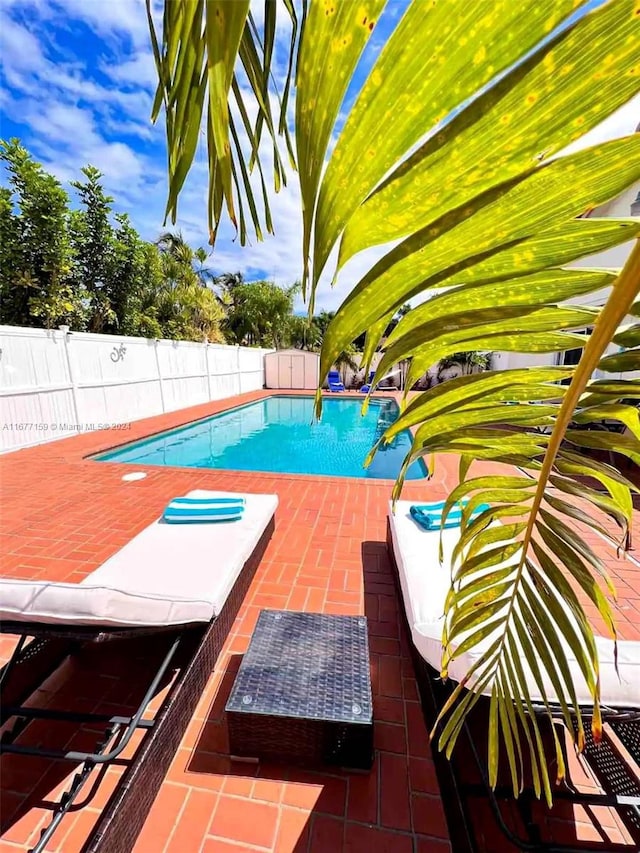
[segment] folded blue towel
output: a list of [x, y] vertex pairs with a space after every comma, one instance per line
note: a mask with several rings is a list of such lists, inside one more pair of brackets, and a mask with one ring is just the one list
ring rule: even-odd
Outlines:
[[[462, 507], [457, 503], [450, 511], [444, 524], [442, 522], [442, 512], [446, 503], [445, 501], [421, 505], [412, 505], [410, 508], [410, 513], [413, 519], [422, 527], [428, 530], [435, 530], [452, 528], [461, 526], [462, 516]], [[472, 511], [471, 519], [475, 518], [490, 506], [486, 504], [482, 504]], [[462, 503], [463, 508], [469, 502], [465, 500]]]
[[180, 497], [173, 499], [165, 509], [162, 517], [168, 523], [219, 522], [224, 522], [237, 520], [242, 517], [246, 500], [240, 496], [236, 497], [221, 496], [209, 498], [196, 498]]
[[245, 498], [240, 495], [227, 496], [217, 495], [212, 497], [200, 498], [183, 496], [172, 499], [171, 504], [182, 504], [191, 506], [202, 505], [210, 505], [214, 504], [218, 506], [227, 505], [235, 505], [239, 504], [245, 506]]

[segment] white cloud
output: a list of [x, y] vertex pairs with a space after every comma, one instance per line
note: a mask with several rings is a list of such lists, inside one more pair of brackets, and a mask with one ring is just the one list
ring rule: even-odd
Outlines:
[[125, 36], [130, 38], [135, 47], [147, 47], [149, 42], [148, 24], [143, 0], [49, 0], [53, 14], [61, 14], [70, 19], [83, 21], [96, 33], [110, 40]]
[[121, 63], [107, 65], [106, 63], [101, 64], [102, 69], [114, 82], [137, 86], [154, 91], [157, 85], [157, 73], [152, 51], [140, 51], [133, 58]]

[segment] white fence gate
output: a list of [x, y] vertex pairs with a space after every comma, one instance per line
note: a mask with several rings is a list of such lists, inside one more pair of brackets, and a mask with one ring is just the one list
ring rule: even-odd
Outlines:
[[83, 333], [5, 326], [0, 327], [0, 452], [31, 446], [80, 432], [123, 423], [231, 396], [264, 387], [264, 355], [271, 350], [233, 346]]

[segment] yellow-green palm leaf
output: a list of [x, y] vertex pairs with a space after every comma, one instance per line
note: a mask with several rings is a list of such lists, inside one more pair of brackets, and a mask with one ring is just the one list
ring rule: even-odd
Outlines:
[[[579, 747], [584, 737], [583, 715], [566, 659], [570, 651], [592, 696], [592, 729], [600, 732], [599, 660], [583, 600], [595, 606], [615, 638], [607, 570], [578, 532], [584, 523], [608, 535], [616, 524], [622, 548], [627, 544], [633, 487], [613, 465], [596, 460], [589, 451], [606, 449], [640, 462], [639, 384], [633, 372], [640, 369], [640, 249], [634, 248], [624, 270], [568, 269], [565, 264], [639, 237], [640, 220], [583, 217], [640, 179], [640, 133], [565, 155], [562, 150], [640, 92], [640, 6], [637, 0], [609, 0], [590, 10], [573, 0], [497, 0], [481, 4], [460, 0], [413, 0], [393, 29], [388, 25], [398, 5], [382, 0], [314, 0], [303, 7], [301, 39], [294, 28], [289, 47], [296, 66], [295, 144], [300, 172], [303, 230], [300, 263], [313, 298], [333, 251], [337, 251], [336, 276], [355, 254], [378, 245], [378, 258], [354, 285], [326, 331], [321, 354], [321, 379], [358, 336], [367, 333], [364, 362], [368, 365], [394, 313], [409, 300], [417, 301], [383, 344], [378, 379], [398, 360], [409, 359], [408, 385], [439, 359], [467, 350], [543, 353], [585, 347], [577, 368], [544, 367], [466, 375], [406, 400], [400, 419], [387, 430], [381, 443], [410, 426], [415, 438], [393, 493], [398, 498], [407, 466], [419, 456], [453, 452], [460, 457], [460, 483], [449, 497], [448, 508], [468, 497], [447, 600], [441, 671], [445, 677], [453, 660], [472, 648], [482, 652], [441, 713], [437, 743], [450, 755], [465, 718], [483, 691], [489, 696], [489, 772], [496, 782], [500, 748], [506, 753], [515, 792], [522, 786], [524, 754], [529, 754], [536, 793], [551, 798], [548, 764], [529, 686], [534, 682], [545, 705], [553, 694], [568, 725], [576, 716]], [[169, 143], [170, 213], [189, 168], [207, 95], [212, 230], [226, 212], [233, 217], [241, 185], [255, 224], [259, 219], [247, 172], [265, 157], [262, 128], [274, 142], [277, 132], [266, 93], [276, 25], [274, 6], [267, 1], [263, 35], [252, 26], [243, 0], [166, 0], [162, 48], [157, 48], [160, 83], [157, 108], [164, 99]], [[259, 110], [255, 125], [239, 109], [252, 154], [247, 164], [226, 102], [245, 104], [234, 75], [240, 62]], [[358, 59], [377, 32], [388, 34], [369, 71], [358, 70]], [[505, 472], [488, 480], [473, 471], [476, 459], [502, 464]], [[586, 428], [603, 421], [618, 422], [625, 433], [607, 433]], [[284, 175], [276, 145], [273, 158], [276, 187]], [[598, 308], [571, 305], [572, 299], [593, 295]], [[208, 17], [221, 11], [223, 27], [209, 31]], [[293, 4], [285, 1], [284, 10], [297, 23]], [[236, 141], [235, 156], [228, 157], [228, 138]], [[605, 287], [610, 295], [600, 303], [594, 297]], [[471, 512], [482, 503], [490, 506], [474, 518]], [[562, 755], [556, 743], [559, 775], [563, 773]], [[292, 64], [282, 94], [288, 97]]]

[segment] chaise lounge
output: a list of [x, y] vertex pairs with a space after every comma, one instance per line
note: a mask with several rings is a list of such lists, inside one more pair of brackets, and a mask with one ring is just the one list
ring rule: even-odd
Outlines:
[[[438, 557], [440, 526], [428, 530], [412, 517], [411, 502], [400, 500], [388, 515], [388, 549], [396, 568], [423, 704], [432, 706], [427, 712], [429, 726], [434, 724], [437, 711], [451, 691], [450, 682], [460, 682], [483, 651], [478, 646], [456, 658], [449, 666], [449, 683], [438, 681], [441, 664], [445, 599], [450, 587], [452, 551], [459, 537], [459, 527], [451, 525], [442, 531], [443, 559], [441, 564]], [[636, 763], [640, 763], [640, 642], [618, 640], [616, 671], [613, 640], [603, 637], [596, 637], [601, 669], [602, 718]], [[602, 805], [633, 812], [632, 822], [636, 825], [640, 810], [640, 791], [638, 781], [628, 769], [615, 747], [607, 747], [604, 741], [596, 748], [587, 732], [587, 757], [596, 767], [599, 776], [613, 773], [621, 787], [609, 786], [604, 794], [583, 794], [575, 789], [569, 777], [565, 788], [553, 796], [593, 806]], [[467, 740], [484, 784], [480, 791], [460, 790], [450, 763], [439, 753], [435, 753], [441, 786], [455, 810], [460, 841], [456, 849], [465, 850], [472, 846], [461, 797], [462, 793], [488, 796], [496, 819], [511, 842], [522, 850], [574, 850], [569, 847], [543, 845], [530, 838], [524, 839], [515, 836], [502, 820], [495, 796], [510, 797], [510, 789], [491, 791], [488, 785], [487, 774], [467, 728]], [[577, 662], [567, 648], [566, 654], [581, 709], [588, 717], [591, 699]], [[541, 699], [534, 677], [530, 675], [528, 682], [534, 702]], [[552, 703], [555, 696], [553, 686], [547, 682], [544, 689]], [[540, 701], [538, 711], [545, 711]]]
[[327, 379], [329, 391], [333, 393], [341, 392], [345, 392], [345, 387], [343, 382], [341, 381], [339, 373], [337, 370], [332, 370], [328, 372]]
[[[145, 735], [89, 841], [86, 851], [128, 851], [132, 848], [220, 652], [275, 526], [274, 516], [278, 501], [276, 495], [245, 495], [243, 516], [234, 522], [173, 524], [157, 519], [79, 584], [0, 578], [0, 631], [20, 636], [13, 655], [0, 674], [4, 697], [1, 724], [9, 723], [0, 745], [0, 752], [67, 760], [81, 766], [34, 850], [42, 850], [96, 766], [111, 763], [122, 753], [136, 730], [145, 729]], [[46, 675], [83, 644], [135, 638], [151, 634], [166, 639], [167, 649], [135, 712], [109, 716], [49, 710], [24, 704]], [[21, 742], [20, 735], [32, 720], [108, 725], [106, 736], [93, 752], [66, 751]], [[179, 669], [166, 698], [152, 720], [143, 716], [157, 690], [175, 669]], [[219, 493], [196, 490], [188, 498], [221, 497]]]

